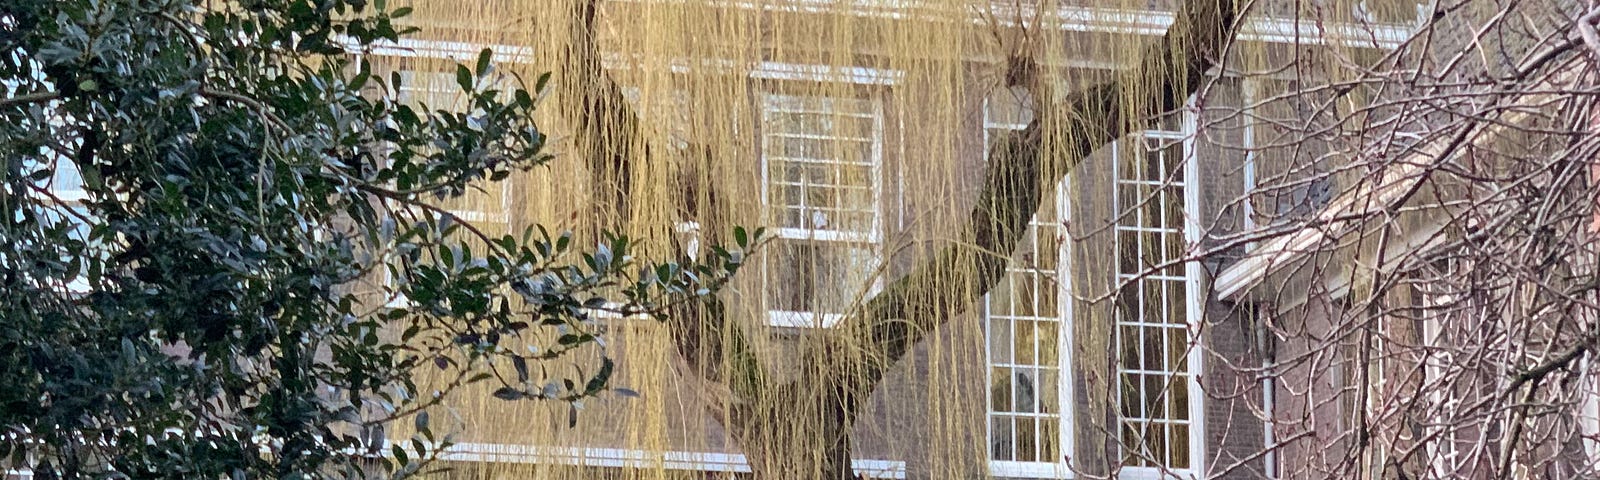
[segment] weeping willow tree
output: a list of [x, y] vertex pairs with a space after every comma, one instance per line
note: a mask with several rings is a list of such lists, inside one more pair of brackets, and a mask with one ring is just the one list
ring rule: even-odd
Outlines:
[[[407, 40], [328, 13], [367, 2], [154, 2], [5, 3], [2, 41], [27, 45], [12, 55], [5, 111], [27, 132], [69, 128], [50, 163], [70, 163], [98, 135], [127, 131], [156, 115], [122, 115], [107, 129], [95, 115], [130, 92], [157, 110], [217, 114], [267, 133], [281, 111], [297, 111], [276, 159], [306, 161], [283, 178], [327, 181], [322, 159], [371, 147], [351, 125], [434, 127], [491, 145], [505, 138], [465, 111], [497, 110], [538, 148], [516, 162], [420, 136], [385, 158], [443, 158], [449, 179], [431, 199], [388, 190], [382, 173], [358, 196], [329, 196], [355, 212], [314, 234], [290, 227], [260, 229], [298, 246], [282, 264], [355, 256], [332, 238], [350, 221], [381, 231], [385, 216], [407, 219], [422, 236], [469, 230], [470, 244], [440, 242], [388, 271], [353, 271], [307, 288], [334, 301], [301, 316], [319, 327], [363, 302], [335, 283], [378, 291], [383, 321], [431, 321], [429, 355], [469, 344], [487, 349], [455, 366], [447, 353], [371, 368], [318, 362], [317, 340], [361, 352], [379, 323], [338, 323], [344, 334], [284, 336], [302, 364], [356, 378], [370, 397], [429, 391], [397, 414], [362, 420], [359, 409], [322, 411], [320, 382], [280, 383], [274, 371], [229, 377], [227, 386], [279, 399], [269, 417], [293, 420], [296, 441], [281, 449], [253, 432], [144, 425], [181, 448], [223, 444], [252, 469], [311, 474], [371, 454], [364, 439], [313, 433], [331, 425], [416, 424], [390, 432], [392, 456], [454, 462], [462, 478], [667, 478], [680, 469], [746, 470], [759, 478], [944, 477], [1320, 477], [1591, 476], [1600, 421], [1595, 352], [1593, 62], [1597, 13], [1557, 1], [1408, 1], [600, 0], [371, 3], [422, 30]], [[676, 303], [638, 317], [599, 298], [627, 297], [602, 279], [540, 305], [520, 266], [441, 302], [430, 273], [496, 249], [490, 240], [540, 223], [578, 232], [539, 245], [604, 243], [583, 261], [592, 270], [619, 260], [608, 230], [644, 240], [634, 254], [660, 265], [637, 275], [724, 288], [710, 303]], [[106, 418], [69, 411], [58, 421], [11, 406], [7, 411], [40, 428], [9, 428], [6, 446], [27, 456], [41, 438], [79, 451], [138, 446], [137, 434], [95, 442], [67, 427]], [[117, 63], [83, 61], [92, 82], [32, 68], [130, 52], [172, 63], [272, 54], [269, 69], [189, 68], [184, 75], [124, 75]], [[267, 105], [176, 82], [284, 73], [297, 101]], [[496, 317], [516, 338], [454, 335], [456, 313], [429, 309], [508, 297]], [[44, 48], [33, 24], [54, 25], [90, 46], [91, 33], [145, 48]], [[238, 475], [204, 455], [165, 455], [140, 471]], [[22, 218], [27, 248], [86, 247], [71, 231]], [[57, 171], [13, 161], [9, 191], [51, 194]], [[196, 179], [246, 193], [257, 163], [236, 161]], [[330, 88], [367, 114], [353, 120], [322, 118], [314, 94]], [[210, 308], [217, 294], [166, 286], [152, 306]], [[72, 305], [35, 288], [6, 296], [14, 318], [36, 319], [34, 304]], [[174, 340], [148, 339], [133, 352], [185, 375], [193, 364], [169, 359]], [[125, 388], [75, 380], [84, 397], [137, 408]], [[127, 355], [121, 342], [56, 328], [95, 355]], [[54, 279], [79, 275], [30, 253], [3, 258]], [[237, 21], [274, 26], [256, 42], [210, 29]], [[709, 260], [741, 272], [726, 283], [685, 267]], [[392, 81], [360, 96], [341, 81], [371, 75]], [[32, 133], [6, 138], [19, 159], [37, 155]], [[390, 100], [417, 106], [426, 118], [386, 118]], [[140, 192], [165, 200], [161, 180], [132, 177]], [[91, 236], [122, 246], [116, 226], [96, 226]], [[191, 279], [144, 269], [143, 283]], [[228, 149], [232, 159], [270, 157], [255, 149]], [[22, 339], [33, 330], [13, 321], [5, 334]], [[249, 247], [227, 241], [207, 244], [222, 253]], [[525, 318], [559, 319], [548, 329], [529, 327]], [[174, 331], [214, 336], [175, 320]], [[39, 398], [8, 392], [8, 406]], [[109, 206], [127, 197], [90, 192]], [[234, 225], [203, 216], [201, 229]], [[171, 271], [211, 264], [172, 261]], [[360, 215], [370, 201], [392, 209]]]
[[[1054, 205], [1064, 177], [1092, 154], [1182, 107], [1227, 50], [1242, 7], [1228, 0], [1183, 2], [1161, 36], [1107, 35], [1069, 40], [1067, 23], [1042, 5], [951, 2], [904, 7], [850, 2], [763, 5], [586, 1], [475, 3], [469, 6], [416, 3], [418, 19], [441, 39], [532, 50], [531, 69], [556, 66], [548, 110], [566, 149], [558, 157], [581, 167], [579, 176], [525, 179], [526, 191], [509, 195], [512, 215], [557, 213], [590, 232], [610, 228], [675, 245], [650, 254], [665, 258], [693, 258], [698, 243], [726, 243], [730, 224], [768, 225], [759, 268], [734, 280], [735, 290], [711, 305], [684, 305], [654, 323], [613, 321], [614, 349], [626, 350], [616, 381], [646, 395], [607, 406], [618, 415], [564, 434], [549, 427], [564, 420], [565, 410], [487, 401], [458, 408], [479, 443], [587, 446], [585, 438], [620, 436], [612, 445], [653, 451], [718, 449], [729, 443], [762, 478], [853, 478], [852, 458], [891, 456], [928, 441], [955, 455], [918, 461], [929, 476], [981, 473], [985, 448], [968, 430], [988, 393], [967, 363], [984, 327], [976, 318], [1022, 242], [1062, 241], [1029, 225], [1042, 205]], [[1042, 460], [1102, 472], [1121, 462], [1113, 442], [1085, 442], [1073, 453], [1051, 441]], [[994, 129], [985, 146], [958, 132], [971, 128], [987, 96], [1031, 113], [1012, 129]], [[899, 409], [934, 412], [902, 436], [867, 412]], [[954, 368], [896, 388], [936, 391], [907, 396], [881, 394], [890, 378], [915, 368]], [[1108, 326], [1083, 321], [1079, 342], [1064, 351], [1109, 351]], [[1078, 423], [1074, 436], [1105, 439], [1116, 427], [1098, 421]], [[1103, 416], [1115, 409], [1096, 393], [1087, 403]], [[855, 449], [864, 434], [883, 446], [865, 455]], [[1059, 333], [1042, 343], [1040, 355], [1057, 355]], [[933, 356], [968, 356], [905, 362], [918, 347]], [[865, 141], [799, 142], [820, 135]], [[795, 185], [798, 199], [770, 185]], [[632, 474], [659, 475], [660, 463]], [[806, 177], [806, 157], [822, 175]], [[1081, 67], [1098, 63], [1112, 68], [1091, 72]], [[869, 186], [856, 199], [850, 185]]]

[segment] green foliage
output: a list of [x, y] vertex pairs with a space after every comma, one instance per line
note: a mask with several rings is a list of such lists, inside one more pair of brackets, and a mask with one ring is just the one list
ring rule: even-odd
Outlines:
[[[383, 0], [60, 0], [0, 0], [0, 160], [0, 422], [0, 466], [33, 469], [37, 478], [346, 478], [380, 464], [387, 475], [402, 476], [426, 468], [449, 439], [434, 432], [426, 410], [461, 385], [498, 380], [500, 398], [575, 401], [606, 392], [612, 369], [594, 328], [594, 312], [657, 313], [669, 304], [709, 294], [740, 266], [748, 240], [741, 230], [738, 251], [717, 248], [705, 264], [634, 265], [631, 239], [613, 235], [590, 252], [574, 250], [570, 236], [532, 227], [514, 235], [490, 235], [432, 205], [482, 183], [546, 164], [545, 136], [531, 121], [539, 88], [497, 91], [489, 51], [457, 72], [468, 106], [461, 111], [418, 111], [394, 101], [401, 78], [380, 79], [350, 52], [407, 34], [394, 22], [409, 9], [387, 9]], [[383, 449], [382, 426], [405, 420], [419, 433], [410, 441]], [[588, 368], [571, 354], [581, 347], [600, 351]], [[440, 375], [439, 384], [420, 384], [412, 376], [424, 368]], [[544, 368], [558, 358], [579, 368]], [[381, 289], [357, 287], [390, 277]]]

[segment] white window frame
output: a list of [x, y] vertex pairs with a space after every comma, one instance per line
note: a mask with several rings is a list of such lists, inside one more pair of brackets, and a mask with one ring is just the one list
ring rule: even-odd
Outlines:
[[[831, 100], [859, 100], [871, 103], [871, 112], [864, 114], [845, 114], [852, 116], [866, 116], [872, 119], [873, 127], [870, 150], [871, 204], [872, 222], [867, 232], [787, 227], [777, 227], [768, 229], [779, 239], [815, 242], [833, 242], [865, 244], [873, 251], [873, 264], [882, 263], [882, 239], [885, 222], [883, 210], [884, 181], [883, 176], [883, 142], [885, 123], [882, 99], [875, 96], [865, 98], [800, 95], [762, 91], [760, 111], [763, 131], [760, 136], [760, 158], [761, 202], [763, 217], [772, 225], [771, 189], [774, 181], [770, 178], [771, 164], [767, 154], [771, 133], [765, 131], [770, 113], [797, 113], [771, 109], [773, 99], [784, 100], [815, 98]], [[768, 324], [775, 327], [796, 328], [832, 328], [845, 318], [843, 314], [783, 310], [768, 308]], [[883, 280], [882, 275], [876, 275], [868, 287], [869, 296], [882, 288]], [[763, 264], [763, 302], [770, 281], [768, 269]]]
[[[1056, 291], [1057, 351], [1058, 362], [1057, 399], [1061, 404], [1056, 407], [1056, 419], [1058, 423], [1056, 445], [1061, 458], [1057, 461], [1033, 461], [995, 460], [992, 449], [995, 415], [1015, 415], [1015, 412], [999, 412], [995, 410], [991, 393], [985, 392], [985, 456], [991, 476], [1021, 478], [1074, 478], [1074, 473], [1067, 460], [1074, 450], [1074, 416], [1070, 406], [1074, 395], [1072, 369], [1073, 336], [1072, 332], [1073, 306], [1071, 290], [1071, 240], [1062, 227], [1071, 217], [1069, 190], [1071, 176], [1069, 172], [1052, 192], [1058, 217], [1057, 223], [1047, 224], [1031, 219], [1028, 226], [1039, 230], [1034, 235], [1045, 236], [1044, 228], [1052, 228], [1061, 240], [1056, 252]], [[985, 99], [983, 105], [983, 134], [984, 156], [988, 156], [992, 140], [990, 132], [996, 130], [1019, 131], [1026, 128], [1027, 124], [996, 120], [991, 112], [990, 99]], [[987, 385], [992, 385], [991, 373], [997, 366], [990, 347], [995, 316], [992, 311], [990, 294], [986, 293], [984, 299], [985, 376]], [[1015, 322], [1024, 318], [1009, 315], [1004, 318], [1007, 322]], [[1021, 272], [1008, 266], [1004, 275]], [[1046, 317], [1045, 312], [1036, 312], [1035, 318]], [[1046, 414], [1035, 412], [1041, 418], [1049, 418]]]
[[[1584, 452], [1592, 459], [1600, 454], [1600, 380], [1594, 372], [1595, 362], [1593, 358], [1586, 358], [1581, 361], [1579, 371], [1583, 373], [1579, 383], [1580, 387], [1578, 407], [1578, 424], [1581, 444]], [[1600, 464], [1591, 464], [1589, 474], [1600, 474]]]
[[[717, 0], [717, 4], [747, 10], [811, 13], [841, 13], [858, 17], [944, 21], [957, 20], [987, 25], [995, 17], [1004, 26], [1015, 26], [1027, 20], [1046, 16], [1058, 19], [1052, 28], [1058, 31], [1097, 33], [1132, 34], [1150, 36], [1162, 35], [1177, 22], [1176, 12], [1135, 8], [1084, 6], [1065, 4], [1042, 10], [1034, 5], [1020, 2], [996, 1], [988, 6], [963, 12], [932, 2], [911, 0]], [[1392, 50], [1402, 45], [1416, 32], [1424, 18], [1423, 11], [1419, 9], [1419, 17], [1411, 23], [1363, 22], [1315, 22], [1297, 18], [1247, 18], [1240, 27], [1237, 40], [1242, 41], [1302, 45], [1317, 45]], [[626, 0], [633, 3], [673, 3], [681, 0]]]
[[[1135, 466], [1121, 466], [1119, 478], [1133, 480], [1178, 479], [1197, 479], [1205, 469], [1205, 437], [1204, 396], [1199, 379], [1204, 373], [1203, 355], [1198, 345], [1203, 304], [1201, 300], [1206, 292], [1200, 282], [1205, 268], [1197, 261], [1185, 261], [1183, 284], [1185, 288], [1185, 325], [1190, 339], [1186, 357], [1188, 396], [1188, 457], [1191, 464], [1186, 468], [1174, 468]], [[1186, 103], [1182, 113], [1181, 125], [1178, 131], [1146, 130], [1132, 136], [1140, 141], [1151, 138], [1181, 142], [1183, 150], [1184, 226], [1183, 237], [1187, 246], [1197, 245], [1203, 232], [1195, 213], [1200, 205], [1199, 194], [1199, 180], [1195, 146], [1196, 130], [1195, 100], [1192, 95]], [[1112, 152], [1112, 181], [1115, 189], [1120, 187], [1121, 145], [1115, 143]], [[1114, 190], [1111, 196], [1113, 211], [1122, 214], [1118, 191]], [[1116, 271], [1117, 284], [1128, 280], [1123, 277], [1137, 275]], [[1114, 377], [1119, 386], [1112, 390], [1119, 392], [1123, 374], [1120, 367]], [[1114, 320], [1113, 336], [1120, 335], [1120, 320]], [[1120, 443], [1121, 417], [1118, 411], [1116, 425]], [[1113, 230], [1120, 230], [1123, 226], [1119, 222], [1113, 226]], [[1119, 403], [1112, 408], [1121, 409]]]
[[[1075, 450], [1075, 410], [1071, 407], [1075, 397], [1073, 370], [1073, 301], [1071, 278], [1071, 236], [1063, 235], [1057, 254], [1057, 304], [1060, 326], [1058, 333], [1060, 370], [1058, 400], [1063, 403], [1059, 407], [1059, 450], [1063, 457], [1061, 462], [1028, 462], [993, 460], [993, 452], [989, 452], [993, 415], [1009, 413], [994, 411], [989, 394], [985, 394], [985, 453], [991, 475], [1018, 478], [1075, 478], [1074, 472], [1067, 461]], [[1205, 292], [1200, 282], [1205, 268], [1195, 260], [1184, 264], [1185, 323], [1190, 345], [1186, 360], [1189, 395], [1189, 467], [1181, 469], [1124, 466], [1120, 470], [1120, 478], [1133, 480], [1181, 478], [1195, 480], [1204, 469], [1205, 447], [1204, 395], [1200, 388], [1200, 378], [1204, 372], [1203, 355], [1196, 344], [1202, 315], [1201, 294]], [[1203, 229], [1194, 213], [1199, 206], [1199, 177], [1196, 159], [1195, 136], [1197, 120], [1191, 98], [1186, 108], [1178, 131], [1146, 130], [1132, 137], [1139, 139], [1152, 138], [1181, 142], [1183, 150], [1184, 223], [1182, 236], [1187, 245], [1198, 244]], [[1070, 183], [1072, 177], [1069, 173], [1056, 188], [1056, 207], [1063, 225], [1071, 220]], [[1027, 125], [995, 121], [985, 100], [983, 131], [986, 155], [992, 130], [1020, 130]], [[1118, 142], [1111, 148], [1114, 183], [1123, 147]], [[985, 375], [986, 379], [994, 364], [990, 357], [990, 342], [985, 340]], [[985, 305], [985, 339], [989, 338], [991, 314], [987, 295]], [[1113, 210], [1120, 212], [1116, 194], [1112, 194]], [[1124, 273], [1116, 272], [1120, 283]]]
[[[1445, 374], [1445, 365], [1451, 365], [1453, 350], [1447, 347], [1441, 322], [1445, 320], [1441, 318], [1440, 308], [1455, 300], [1448, 294], [1432, 291], [1424, 287], [1416, 290], [1425, 313], [1421, 315], [1422, 343], [1428, 349], [1423, 360], [1424, 382], [1434, 381]], [[1426, 430], [1435, 437], [1425, 445], [1428, 462], [1428, 473], [1436, 478], [1448, 478], [1460, 472], [1458, 462], [1460, 452], [1455, 450], [1456, 434], [1446, 427], [1431, 426]], [[1428, 389], [1427, 397], [1439, 409], [1448, 400], [1461, 400], [1447, 398], [1451, 393], [1437, 387]], [[1594, 386], [1592, 376], [1580, 381], [1580, 388], [1587, 392]], [[1580, 425], [1586, 427], [1592, 418], [1580, 414]], [[1586, 439], [1581, 441], [1592, 456], [1591, 442]], [[1582, 402], [1583, 413], [1589, 413], [1589, 402]], [[1435, 424], [1443, 425], [1442, 419], [1435, 419]]]

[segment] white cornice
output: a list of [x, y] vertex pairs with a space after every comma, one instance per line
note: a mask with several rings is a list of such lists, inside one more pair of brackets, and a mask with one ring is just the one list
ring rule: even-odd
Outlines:
[[[448, 461], [502, 463], [572, 465], [620, 468], [663, 468], [671, 470], [748, 473], [752, 471], [744, 454], [672, 451], [656, 452], [634, 449], [562, 447], [485, 443], [463, 443], [451, 446], [441, 457]], [[858, 473], [874, 479], [905, 479], [907, 466], [904, 461], [854, 459], [851, 467]]]
[[[821, 14], [842, 14], [854, 16], [941, 22], [960, 20], [976, 23], [988, 23], [991, 18], [1003, 24], [1014, 25], [1017, 19], [1037, 19], [1044, 13], [1049, 24], [1064, 31], [1150, 35], [1162, 35], [1175, 21], [1175, 14], [1169, 11], [1068, 6], [1060, 6], [1051, 11], [1041, 12], [1031, 5], [1015, 6], [996, 1], [989, 7], [958, 9], [930, 6], [919, 0], [798, 0], [753, 2], [748, 0], [707, 0], [708, 4], [721, 7], [778, 12]], [[1239, 40], [1306, 45], [1337, 45], [1350, 47], [1391, 49], [1397, 47], [1413, 34], [1413, 25], [1382, 23], [1359, 24], [1346, 22], [1322, 22], [1294, 19], [1263, 18], [1258, 16], [1247, 19], [1239, 35]], [[626, 0], [633, 3], [682, 3], [682, 0]]]

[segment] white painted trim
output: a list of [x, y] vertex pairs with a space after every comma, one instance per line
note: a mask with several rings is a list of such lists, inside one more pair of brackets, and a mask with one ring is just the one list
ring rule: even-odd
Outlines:
[[[447, 461], [529, 464], [550, 464], [621, 468], [662, 468], [673, 470], [750, 473], [751, 469], [745, 455], [730, 453], [670, 451], [656, 452], [635, 449], [560, 447], [483, 443], [464, 443], [452, 445], [440, 458]], [[852, 459], [852, 469], [871, 478], [892, 479], [906, 479], [906, 463], [901, 461], [874, 459]]]
[[[870, 103], [872, 110], [868, 115], [873, 121], [873, 128], [870, 164], [872, 221], [868, 233], [823, 229], [780, 227], [770, 229], [779, 239], [865, 244], [875, 248], [873, 258], [878, 262], [883, 262], [881, 239], [886, 224], [883, 208], [883, 138], [885, 133], [883, 99], [875, 95], [862, 100]], [[766, 154], [771, 136], [765, 130], [769, 113], [785, 111], [771, 108], [772, 99], [804, 99], [805, 95], [792, 95], [767, 91], [761, 93], [760, 111], [762, 126], [759, 149], [760, 201], [763, 217], [769, 215], [772, 209], [769, 194], [772, 182], [769, 165], [770, 160]], [[844, 315], [823, 313], [768, 310], [768, 322], [770, 326], [788, 328], [832, 328], [844, 319]], [[877, 292], [883, 286], [883, 278], [879, 275], [868, 287], [868, 294]], [[772, 262], [772, 258], [764, 258], [762, 268], [762, 289], [768, 283], [766, 262]], [[833, 100], [848, 100], [856, 98], [818, 97]], [[823, 161], [828, 164], [840, 163], [833, 161]]]
[[[1431, 308], [1443, 303], [1437, 294], [1417, 289], [1415, 291], [1424, 307], [1430, 309], [1421, 317], [1423, 346], [1428, 349], [1423, 362], [1424, 386], [1429, 381], [1443, 376], [1448, 360], [1434, 357], [1449, 351], [1443, 343], [1440, 320]], [[1428, 433], [1437, 433], [1435, 440], [1427, 443], [1426, 450], [1429, 474], [1436, 478], [1449, 478], [1455, 470], [1451, 464], [1453, 435], [1444, 422], [1429, 422], [1438, 425], [1427, 429]], [[1593, 418], [1585, 416], [1589, 402], [1580, 400], [1583, 411], [1578, 417], [1582, 435], [1580, 443], [1591, 457], [1595, 454], [1592, 448], [1592, 433], [1587, 428]], [[1427, 392], [1428, 400], [1439, 406], [1443, 406], [1445, 392], [1437, 388], [1432, 388]], [[1584, 374], [1579, 383], [1580, 392], [1588, 392], [1593, 386], [1593, 376]], [[1580, 368], [1579, 372], [1593, 372], [1588, 368]]]
[[[1200, 262], [1192, 260], [1184, 262], [1183, 286], [1186, 313], [1184, 333], [1189, 337], [1188, 353], [1185, 357], [1187, 370], [1186, 381], [1189, 391], [1188, 420], [1150, 419], [1160, 423], [1187, 424], [1190, 466], [1181, 469], [1123, 466], [1119, 474], [1121, 478], [1133, 479], [1194, 478], [1205, 469], [1205, 440], [1204, 393], [1200, 388], [1200, 379], [1204, 374], [1203, 353], [1199, 346], [1205, 293], [1200, 283], [1206, 270]], [[1114, 144], [1111, 152], [1112, 210], [1117, 217], [1113, 222], [1114, 230], [1144, 231], [1164, 231], [1138, 224], [1126, 225], [1119, 223], [1125, 214], [1118, 189], [1126, 185], [1150, 184], [1147, 180], [1123, 180], [1121, 155], [1140, 153], [1146, 139], [1180, 140], [1183, 150], [1182, 168], [1184, 257], [1190, 257], [1205, 231], [1200, 223], [1200, 181], [1196, 144], [1197, 115], [1195, 95], [1191, 95], [1186, 101], [1178, 131], [1146, 130], [1129, 135], [1138, 140], [1132, 152], [1124, 153], [1120, 144]], [[1150, 272], [1123, 272], [1118, 258], [1114, 274], [1118, 286], [1124, 281], [1165, 280]], [[1169, 328], [1171, 323], [1154, 324], [1142, 320], [1129, 322], [1119, 318], [1113, 318], [1114, 325]], [[1123, 373], [1137, 374], [1146, 372], [1118, 366], [1115, 381], [1121, 383]], [[1163, 297], [1162, 315], [1169, 314]], [[1113, 249], [1119, 256], [1122, 249], [1120, 244]], [[1140, 198], [1140, 202], [1156, 201], [1154, 198]], [[1167, 374], [1172, 372], [1147, 372]]]
[[[1017, 19], [1031, 19], [1041, 17], [1033, 6], [1012, 6], [993, 1], [988, 9], [957, 9], [926, 6], [910, 6], [898, 1], [819, 2], [812, 0], [771, 0], [756, 2], [745, 0], [707, 0], [707, 4], [723, 7], [774, 12], [823, 14], [843, 14], [852, 16], [901, 20], [912, 19], [933, 22], [962, 21], [987, 25], [990, 12], [1003, 24], [1010, 26], [1018, 23]], [[1339, 22], [1318, 23], [1308, 20], [1253, 17], [1246, 20], [1239, 33], [1238, 40], [1307, 45], [1335, 45], [1348, 47], [1394, 49], [1413, 35], [1415, 24], [1363, 24]], [[1104, 8], [1063, 5], [1050, 12], [1050, 20], [1059, 30], [1092, 33], [1118, 33], [1155, 36], [1164, 34], [1175, 21], [1175, 13], [1170, 11]], [[629, 0], [635, 3], [665, 3], [666, 0]]]
[[758, 64], [751, 73], [751, 77], [761, 79], [821, 82], [838, 82], [868, 85], [893, 85], [902, 81], [905, 75], [903, 71], [865, 67], [838, 67], [822, 65], [812, 65], [794, 64], [768, 61]]
[[991, 476], [1012, 478], [1067, 479], [1075, 478], [1075, 473], [1063, 463], [1031, 462], [995, 460], [988, 460], [989, 470]]
[[[1393, 162], [1377, 179], [1363, 182], [1336, 197], [1310, 220], [1312, 225], [1262, 243], [1248, 256], [1219, 274], [1213, 284], [1213, 290], [1219, 299], [1231, 299], [1259, 285], [1270, 274], [1305, 260], [1305, 256], [1341, 237], [1351, 229], [1361, 226], [1365, 217], [1391, 207], [1424, 180], [1427, 169], [1493, 141], [1509, 128], [1529, 120], [1554, 94], [1547, 93], [1521, 97], [1516, 103], [1501, 110], [1507, 112], [1498, 121], [1488, 122], [1473, 132], [1462, 144], [1450, 151], [1451, 158], [1441, 158], [1453, 143], [1449, 137], [1436, 136], [1410, 150], [1410, 154]], [[1574, 70], [1568, 70], [1553, 76], [1541, 85], [1563, 84], [1574, 75]], [[1406, 255], [1385, 255], [1386, 259], [1404, 259]], [[1440, 215], [1433, 219], [1442, 223], [1446, 216]]]
[[[1191, 260], [1185, 264], [1186, 282], [1186, 309], [1190, 343], [1187, 357], [1189, 372], [1189, 456], [1191, 464], [1186, 473], [1205, 472], [1206, 445], [1204, 400], [1207, 394], [1202, 390], [1200, 379], [1205, 374], [1204, 356], [1201, 346], [1204, 318], [1204, 301], [1207, 293], [1201, 282], [1207, 270], [1199, 260]], [[1185, 209], [1184, 207], [1186, 251], [1192, 253], [1200, 245], [1205, 229], [1200, 220], [1202, 207], [1198, 157], [1196, 147], [1198, 114], [1196, 95], [1192, 95], [1186, 100], [1182, 121], [1184, 156]]]
[[1124, 466], [1118, 473], [1118, 478], [1124, 480], [1198, 480], [1197, 469], [1163, 469], [1152, 467], [1140, 467]]
[[[1075, 450], [1075, 409], [1071, 408], [1075, 400], [1074, 380], [1073, 301], [1071, 269], [1071, 237], [1064, 226], [1070, 223], [1072, 203], [1069, 195], [1071, 174], [1067, 173], [1053, 190], [1057, 218], [1054, 224], [1040, 224], [1037, 218], [1030, 220], [1029, 227], [1034, 229], [1037, 236], [1058, 235], [1062, 242], [1054, 253], [1057, 257], [1056, 282], [1056, 312], [1052, 312], [1049, 317], [1058, 320], [1057, 340], [1058, 364], [1057, 398], [1060, 404], [1055, 415], [1043, 414], [1038, 418], [1055, 417], [1058, 421], [1057, 442], [1058, 448], [1063, 457], [1060, 461], [1019, 461], [993, 460], [994, 453], [989, 451], [993, 434], [993, 415], [1008, 413], [995, 411], [990, 395], [985, 395], [985, 426], [984, 449], [989, 471], [992, 476], [1019, 478], [1075, 478], [1075, 473], [1067, 461]], [[1024, 123], [1001, 122], [992, 117], [990, 106], [991, 99], [985, 98], [982, 107], [982, 135], [985, 157], [991, 142], [991, 129], [1022, 130], [1028, 126]], [[986, 374], [994, 367], [1012, 366], [1017, 364], [995, 362], [989, 349], [993, 314], [987, 293], [983, 304]], [[1001, 317], [1008, 322], [1014, 322], [1025, 318], [1012, 315]], [[1004, 274], [1009, 275], [1017, 271], [1008, 267]]]
[[785, 227], [768, 229], [777, 236], [775, 237], [794, 240], [809, 240], [833, 242], [864, 243], [877, 243], [879, 236], [875, 231], [867, 233], [824, 229], [812, 229]]
[[[1268, 479], [1280, 479], [1278, 461], [1278, 448], [1275, 429], [1276, 423], [1275, 417], [1276, 387], [1275, 375], [1264, 375], [1261, 381], [1262, 389], [1262, 409], [1264, 418], [1263, 425], [1263, 456], [1263, 475]], [[1270, 360], [1262, 361], [1262, 371], [1270, 372], [1273, 366]]]
[[844, 319], [844, 315], [840, 314], [821, 313], [796, 311], [768, 310], [768, 324], [775, 327], [790, 328], [832, 328]]
[[1072, 219], [1070, 185], [1072, 175], [1069, 171], [1057, 186], [1056, 203], [1058, 214], [1058, 231], [1061, 241], [1058, 247], [1057, 280], [1058, 287], [1057, 302], [1060, 319], [1058, 355], [1062, 360], [1059, 377], [1060, 425], [1060, 451], [1064, 454], [1063, 463], [1068, 467], [1067, 472], [1072, 472], [1070, 460], [1075, 454], [1075, 419], [1076, 408], [1067, 408], [1075, 404], [1075, 365], [1073, 361], [1076, 357], [1074, 334], [1075, 320], [1072, 259], [1073, 236], [1068, 229]]
[[[1253, 103], [1257, 93], [1255, 89], [1255, 82], [1251, 79], [1240, 79], [1241, 113], [1244, 119], [1242, 138], [1242, 143], [1245, 150], [1245, 155], [1242, 168], [1242, 177], [1244, 195], [1242, 209], [1243, 220], [1242, 224], [1245, 231], [1254, 231], [1257, 227], [1252, 196], [1257, 187], [1258, 153], [1256, 149], [1255, 130], [1256, 126]], [[1255, 241], [1245, 244], [1245, 251], [1253, 250], [1256, 245]]]
[[344, 37], [337, 41], [348, 51], [373, 55], [409, 58], [431, 58], [448, 59], [461, 62], [474, 62], [483, 48], [492, 49], [492, 60], [496, 63], [529, 63], [534, 60], [533, 49], [529, 47], [500, 44], [489, 44], [404, 38], [397, 42], [387, 41], [372, 43], [364, 53], [352, 38]]
[[[503, 212], [496, 213], [467, 210], [447, 210], [447, 212], [461, 220], [474, 223], [508, 223], [508, 215]], [[506, 189], [502, 189], [501, 195], [503, 202], [507, 196]]]
[[[866, 85], [891, 86], [902, 82], [906, 74], [903, 70], [856, 66], [837, 66], [767, 61], [752, 63], [722, 58], [700, 58], [696, 59], [677, 57], [666, 60], [666, 70], [675, 74], [708, 73], [735, 75], [747, 75], [752, 78], [765, 80], [796, 81]], [[643, 69], [655, 68], [653, 65], [642, 65], [643, 55], [631, 55], [615, 52], [606, 52], [601, 55], [604, 68], [615, 70], [629, 70], [637, 67]]]
[[[1578, 419], [1581, 443], [1584, 451], [1591, 459], [1600, 454], [1600, 434], [1600, 380], [1594, 373], [1594, 361], [1590, 358], [1586, 358], [1582, 361], [1583, 367], [1579, 371], [1584, 373], [1579, 382], [1579, 407]], [[1600, 464], [1591, 465], [1590, 472], [1600, 473]]]

